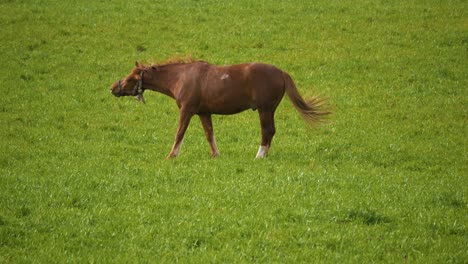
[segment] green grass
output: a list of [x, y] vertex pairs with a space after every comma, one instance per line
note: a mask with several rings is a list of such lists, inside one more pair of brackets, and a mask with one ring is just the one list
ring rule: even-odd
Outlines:
[[[0, 114], [0, 263], [98, 262], [215, 263], [223, 262], [294, 263], [468, 263], [467, 156], [468, 18], [466, 1], [161, 1], [47, 1], [0, 1], [0, 54], [2, 61]], [[277, 131], [269, 157], [264, 160], [253, 160], [261, 138], [257, 112], [248, 111], [238, 115], [214, 117], [214, 125], [221, 158], [210, 159], [208, 146], [197, 117], [191, 123], [179, 158], [169, 161], [164, 159], [171, 147], [177, 123], [177, 107], [170, 98], [154, 93], [146, 93], [146, 106], [128, 98], [115, 98], [107, 91], [110, 84], [128, 73], [136, 60], [151, 62], [188, 54], [218, 64], [259, 61], [273, 64], [290, 73], [304, 97], [324, 94], [336, 108], [332, 123], [315, 130], [308, 129], [287, 99], [283, 100], [276, 113]]]

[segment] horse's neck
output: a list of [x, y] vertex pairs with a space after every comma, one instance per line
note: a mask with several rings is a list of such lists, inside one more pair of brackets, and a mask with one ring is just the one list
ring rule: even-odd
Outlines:
[[175, 99], [175, 93], [174, 89], [176, 89], [176, 85], [181, 76], [183, 69], [178, 65], [165, 65], [160, 67], [157, 71], [154, 72], [155, 76], [152, 78], [152, 82], [148, 85], [150, 85], [149, 89], [162, 93], [171, 97]]

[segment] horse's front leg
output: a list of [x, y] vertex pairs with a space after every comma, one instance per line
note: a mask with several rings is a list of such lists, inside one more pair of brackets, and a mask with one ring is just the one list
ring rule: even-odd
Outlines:
[[206, 138], [210, 144], [211, 154], [212, 157], [216, 157], [220, 155], [219, 151], [216, 145], [216, 142], [214, 136], [212, 122], [211, 115], [209, 114], [204, 115], [200, 114], [199, 116], [204, 129], [205, 134]]
[[175, 138], [174, 144], [170, 152], [167, 157], [167, 159], [170, 159], [175, 157], [178, 156], [183, 140], [184, 135], [188, 127], [190, 120], [193, 115], [193, 114], [188, 112], [182, 111], [180, 111], [179, 120], [179, 122]]

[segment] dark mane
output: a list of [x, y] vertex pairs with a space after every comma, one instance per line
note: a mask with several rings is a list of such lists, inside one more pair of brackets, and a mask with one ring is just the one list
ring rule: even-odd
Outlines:
[[158, 63], [158, 65], [176, 64], [183, 64], [196, 62], [197, 60], [190, 56], [186, 56], [184, 57], [173, 57], [168, 59], [161, 63]]
[[139, 74], [140, 71], [153, 67], [158, 67], [175, 64], [186, 64], [198, 62], [203, 62], [205, 61], [195, 59], [191, 56], [187, 56], [183, 57], [177, 56], [178, 57], [173, 57], [165, 60], [161, 62], [143, 63], [139, 63], [139, 65], [133, 68], [132, 73], [135, 74]]
[[151, 66], [160, 66], [172, 64], [186, 64], [190, 63], [199, 62], [200, 60], [195, 59], [191, 56], [187, 56], [183, 57], [177, 56], [178, 57], [173, 57], [161, 62], [152, 63]]
[[[144, 71], [150, 68], [157, 68], [169, 65], [180, 64], [188, 64], [198, 62], [203, 62], [208, 63], [205, 61], [195, 59], [191, 56], [179, 57], [181, 56], [177, 56], [165, 60], [165, 61], [161, 62], [157, 62], [147, 63], [137, 62], [135, 67], [132, 70], [130, 75], [136, 76], [140, 74], [141, 71]], [[137, 80], [140, 77], [136, 77]]]

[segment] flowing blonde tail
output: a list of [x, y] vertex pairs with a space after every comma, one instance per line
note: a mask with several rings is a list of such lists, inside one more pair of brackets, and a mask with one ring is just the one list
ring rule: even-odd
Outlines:
[[292, 79], [287, 72], [283, 72], [285, 83], [286, 92], [289, 98], [298, 112], [300, 113], [302, 117], [307, 123], [313, 125], [325, 121], [325, 117], [332, 113], [326, 106], [326, 100], [316, 96], [306, 102], [301, 96], [298, 91]]

